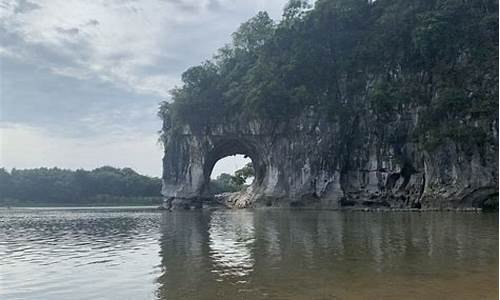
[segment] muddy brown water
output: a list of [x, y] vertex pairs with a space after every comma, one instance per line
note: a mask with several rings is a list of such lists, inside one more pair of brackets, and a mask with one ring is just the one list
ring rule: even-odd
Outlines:
[[151, 208], [13, 209], [0, 209], [0, 299], [283, 299], [498, 299], [498, 213], [443, 212], [352, 212], [280, 210], [276, 209], [161, 212]]

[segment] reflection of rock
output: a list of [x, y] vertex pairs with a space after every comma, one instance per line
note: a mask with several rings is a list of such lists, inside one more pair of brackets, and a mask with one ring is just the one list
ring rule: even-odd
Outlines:
[[209, 238], [210, 256], [214, 265], [212, 272], [219, 274], [221, 276], [246, 276], [253, 270], [254, 264], [254, 259], [252, 253], [252, 247], [255, 240], [255, 233], [253, 215], [252, 213], [243, 211], [237, 212], [224, 212], [218, 211], [213, 213], [210, 223]]
[[193, 298], [190, 289], [194, 286], [202, 286], [211, 275], [207, 267], [207, 253], [206, 245], [208, 238], [208, 213], [202, 210], [195, 212], [175, 212], [165, 213], [162, 215], [160, 248], [160, 255], [162, 259], [162, 274], [158, 279], [159, 285], [158, 294], [160, 299], [180, 299]]
[[[255, 209], [251, 211], [243, 210], [206, 210], [183, 212], [164, 213], [161, 226], [161, 240], [162, 274], [158, 279], [158, 299], [291, 299], [334, 299], [323, 292], [328, 289], [340, 291], [347, 286], [356, 292], [364, 283], [383, 288], [387, 282], [393, 282], [392, 286], [399, 287], [392, 280], [399, 278], [418, 284], [429, 278], [433, 280], [444, 274], [456, 275], [469, 266], [474, 266], [474, 270], [482, 270], [489, 275], [496, 272], [493, 267], [498, 264], [498, 220], [494, 214], [475, 214], [439, 213], [412, 214], [403, 212], [375, 213], [302, 210]], [[338, 299], [350, 298], [340, 293]]]

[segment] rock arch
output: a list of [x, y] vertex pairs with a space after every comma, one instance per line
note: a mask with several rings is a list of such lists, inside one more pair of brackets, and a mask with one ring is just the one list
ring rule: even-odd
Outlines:
[[344, 193], [340, 187], [340, 174], [338, 170], [338, 161], [327, 154], [334, 143], [323, 138], [324, 143], [318, 143], [324, 133], [329, 139], [335, 136], [327, 134], [332, 129], [325, 123], [321, 125], [313, 120], [301, 121], [296, 128], [290, 128], [289, 123], [269, 121], [265, 122], [235, 120], [198, 127], [186, 125], [177, 128], [166, 119], [164, 126], [165, 155], [163, 159], [164, 172], [162, 193], [165, 198], [165, 207], [170, 208], [201, 207], [203, 203], [210, 203], [211, 200], [207, 192], [211, 172], [216, 162], [224, 157], [240, 153], [251, 158], [256, 174], [253, 184], [244, 195], [238, 195], [243, 200], [235, 205], [239, 207], [256, 206], [292, 206], [313, 205], [337, 208]]
[[[163, 160], [162, 192], [166, 208], [198, 208], [212, 200], [206, 192], [211, 171], [218, 160], [229, 155], [242, 154], [251, 157], [256, 173], [254, 183], [247, 191], [238, 207], [259, 206], [306, 206], [320, 208], [363, 207], [378, 208], [430, 208], [467, 207], [483, 201], [487, 194], [473, 192], [479, 190], [497, 190], [498, 184], [498, 150], [496, 146], [486, 150], [477, 148], [467, 152], [451, 141], [429, 152], [410, 138], [418, 119], [415, 111], [409, 111], [408, 115], [380, 127], [370, 114], [355, 118], [349, 123], [334, 122], [317, 112], [311, 111], [289, 120], [250, 120], [235, 116], [209, 124], [197, 125], [185, 123], [173, 124], [167, 113], [163, 117], [163, 138], [165, 153]], [[399, 130], [397, 139], [393, 138], [395, 127]], [[469, 201], [472, 195], [476, 201]]]
[[210, 176], [215, 165], [220, 159], [230, 156], [237, 155], [237, 154], [244, 155], [250, 158], [255, 171], [255, 177], [252, 185], [255, 187], [261, 186], [263, 183], [267, 167], [263, 159], [259, 145], [254, 140], [243, 137], [220, 137], [215, 139], [214, 143], [211, 148], [206, 154], [203, 168], [204, 174], [204, 178], [202, 190], [202, 195], [206, 195], [207, 187], [210, 180]]
[[250, 190], [266, 190], [266, 181], [268, 166], [264, 147], [258, 135], [225, 133], [224, 129], [218, 128], [201, 133], [194, 131], [190, 128], [184, 128], [184, 131], [170, 134], [165, 142], [165, 155], [163, 161], [164, 167], [162, 192], [167, 207], [177, 208], [200, 207], [204, 203], [212, 200], [208, 192], [208, 187], [211, 173], [217, 161], [225, 157], [240, 154], [247, 156], [251, 159], [255, 170], [255, 177]]

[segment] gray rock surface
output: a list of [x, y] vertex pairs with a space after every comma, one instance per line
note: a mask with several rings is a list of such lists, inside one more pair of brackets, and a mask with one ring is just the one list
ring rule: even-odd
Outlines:
[[[419, 121], [419, 108], [408, 108], [406, 114], [394, 116], [391, 121], [382, 122], [369, 114], [351, 117], [347, 123], [334, 122], [312, 110], [296, 118], [284, 121], [264, 121], [246, 120], [238, 116], [212, 124], [195, 127], [184, 124], [173, 124], [169, 117], [164, 120], [163, 194], [166, 208], [178, 208], [201, 207], [203, 203], [221, 203], [233, 207], [283, 206], [289, 207], [346, 208], [366, 207], [375, 208], [437, 208], [441, 209], [471, 207], [481, 207], [486, 203], [497, 203], [498, 191], [498, 131], [496, 123], [476, 125], [487, 131], [493, 142], [485, 144], [458, 144], [450, 140], [444, 140], [431, 150], [427, 149], [411, 136]], [[254, 184], [244, 192], [225, 196], [224, 200], [212, 198], [207, 191], [211, 171], [218, 160], [234, 154], [243, 154], [251, 157], [256, 173]]]

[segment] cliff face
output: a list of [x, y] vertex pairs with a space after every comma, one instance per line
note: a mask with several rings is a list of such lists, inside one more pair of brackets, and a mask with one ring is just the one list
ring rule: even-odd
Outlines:
[[252, 157], [257, 174], [255, 183], [246, 193], [232, 196], [227, 203], [239, 207], [266, 205], [332, 207], [361, 207], [433, 208], [488, 206], [496, 203], [498, 178], [498, 1], [405, 1], [401, 0], [353, 1], [316, 1], [312, 9], [305, 1], [293, 1], [285, 8], [282, 20], [275, 22], [263, 11], [241, 25], [233, 35], [232, 43], [219, 50], [213, 59], [188, 69], [182, 75], [182, 86], [172, 90], [172, 103], [161, 106], [160, 115], [164, 120], [163, 136], [165, 140], [164, 177], [163, 193], [168, 200], [167, 205], [199, 205], [204, 197], [210, 172], [216, 161], [225, 156], [240, 153]]
[[211, 170], [218, 160], [229, 155], [242, 154], [249, 156], [252, 160], [256, 174], [254, 182], [246, 192], [234, 196], [230, 204], [235, 207], [280, 206], [302, 206], [324, 208], [369, 207], [414, 208], [446, 208], [491, 206], [498, 194], [498, 134], [496, 120], [479, 122], [475, 121], [474, 126], [487, 133], [489, 141], [482, 143], [468, 142], [460, 143], [444, 139], [432, 148], [419, 142], [413, 136], [421, 114], [419, 107], [408, 107], [403, 114], [394, 114], [390, 120], [381, 121], [368, 111], [362, 115], [348, 116], [341, 121], [333, 121], [311, 108], [296, 118], [284, 121], [263, 121], [247, 120], [239, 116], [198, 127], [174, 124], [168, 116], [164, 119], [164, 137], [165, 147], [163, 183], [162, 193], [168, 207], [201, 207], [202, 203], [212, 201], [207, 191]]

